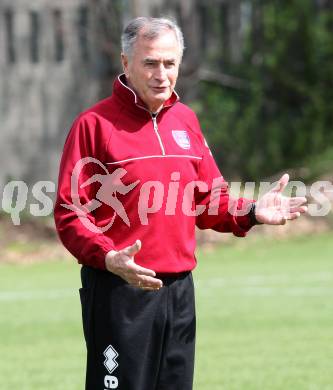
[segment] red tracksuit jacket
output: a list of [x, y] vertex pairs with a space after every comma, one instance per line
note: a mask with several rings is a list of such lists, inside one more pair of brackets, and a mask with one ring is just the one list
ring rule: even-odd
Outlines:
[[[229, 196], [227, 188], [201, 132], [197, 118], [192, 110], [178, 101], [178, 97], [174, 92], [155, 119], [131, 89], [126, 86], [125, 78], [123, 74], [115, 80], [112, 96], [101, 101], [80, 115], [73, 124], [66, 141], [61, 161], [57, 197], [54, 214], [58, 233], [65, 247], [77, 258], [79, 263], [105, 270], [105, 256], [111, 249], [118, 250], [133, 244], [137, 238], [142, 241], [142, 250], [134, 257], [137, 263], [158, 273], [175, 273], [191, 270], [195, 267], [195, 225], [202, 229], [210, 228], [222, 232], [231, 232], [237, 236], [244, 236], [252, 226], [248, 215], [234, 216], [228, 209]], [[233, 205], [239, 210], [253, 201], [241, 198], [233, 201]], [[200, 216], [193, 212], [199, 206]]]

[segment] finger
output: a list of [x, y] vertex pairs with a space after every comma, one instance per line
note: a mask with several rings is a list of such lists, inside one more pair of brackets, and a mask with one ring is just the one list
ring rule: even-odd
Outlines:
[[152, 286], [140, 285], [140, 288], [146, 290], [152, 290], [156, 291], [160, 290], [163, 286], [158, 285], [156, 286]]
[[122, 252], [131, 257], [138, 253], [140, 250], [142, 245], [140, 240], [136, 240], [136, 242], [131, 246], [127, 247], [122, 250]]
[[275, 192], [282, 193], [286, 187], [289, 181], [289, 176], [287, 173], [283, 175], [277, 183], [275, 187], [274, 187], [272, 191]]
[[143, 288], [146, 287], [157, 289], [163, 287], [163, 283], [162, 280], [159, 279], [146, 276], [139, 276], [141, 277], [131, 278], [130, 284], [134, 285], [135, 286]]
[[290, 207], [289, 211], [287, 208], [287, 213], [294, 213], [298, 212], [301, 213], [305, 213], [307, 210], [307, 206], [297, 206], [293, 207]]
[[299, 206], [307, 202], [308, 200], [303, 196], [296, 196], [298, 197], [290, 198], [289, 199], [289, 203], [294, 206]]
[[163, 283], [161, 280], [153, 278], [141, 278], [129, 283], [136, 287], [138, 287], [144, 289], [157, 290], [163, 287]]
[[306, 206], [301, 206], [300, 210], [298, 210], [302, 213], [307, 213], [308, 211], [308, 207]]
[[305, 212], [307, 210], [307, 206], [303, 203], [306, 203], [306, 198], [300, 197], [294, 199], [294, 198], [283, 197], [281, 198], [281, 202], [280, 209], [283, 211], [290, 212], [290, 211], [294, 212], [295, 211]]
[[160, 288], [163, 286], [163, 282], [160, 279], [147, 276], [143, 276], [145, 277], [140, 277], [139, 281], [141, 282], [141, 285], [147, 287]]
[[288, 219], [286, 215], [280, 216], [282, 215], [280, 215], [275, 218], [274, 219], [270, 224], [273, 225], [282, 225], [286, 224], [287, 219]]
[[141, 289], [144, 290], [157, 291], [161, 289], [161, 286], [145, 286], [139, 285], [141, 286], [137, 286]]
[[287, 219], [290, 220], [298, 219], [296, 218], [300, 217], [301, 213], [299, 212], [293, 212], [295, 213], [290, 213], [284, 217]]
[[156, 274], [153, 270], [146, 268], [143, 267], [137, 264], [133, 261], [132, 261], [128, 263], [128, 270], [129, 270], [137, 275], [144, 275], [153, 277], [157, 275]]
[[298, 207], [294, 210], [290, 211], [293, 212], [298, 212], [302, 214], [303, 213], [307, 212], [308, 208], [307, 206], [300, 206]]
[[140, 285], [134, 285], [134, 287], [139, 288], [142, 290], [151, 291], [156, 291], [160, 290], [160, 287], [148, 287]]

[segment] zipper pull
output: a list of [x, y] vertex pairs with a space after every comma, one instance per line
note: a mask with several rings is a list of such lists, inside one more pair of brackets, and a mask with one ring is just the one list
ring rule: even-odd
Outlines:
[[157, 131], [158, 131], [157, 119], [157, 115], [155, 114], [151, 114], [153, 122], [154, 130]]

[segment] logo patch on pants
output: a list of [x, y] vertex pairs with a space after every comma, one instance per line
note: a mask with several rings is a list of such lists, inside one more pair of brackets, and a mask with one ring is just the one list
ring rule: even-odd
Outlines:
[[103, 353], [105, 357], [104, 365], [110, 374], [118, 367], [118, 364], [116, 360], [119, 355], [118, 354], [116, 350], [110, 345], [109, 345]]

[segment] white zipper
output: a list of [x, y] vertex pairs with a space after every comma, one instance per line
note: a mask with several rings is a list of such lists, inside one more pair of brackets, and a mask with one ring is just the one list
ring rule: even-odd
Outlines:
[[[146, 111], [151, 115], [153, 123], [154, 130], [159, 142], [163, 157], [164, 156], [166, 155], [164, 146], [161, 138], [159, 132], [157, 122], [157, 117], [158, 113], [154, 116], [148, 109], [138, 104], [137, 97], [136, 93], [130, 88], [125, 84], [122, 81], [120, 77], [124, 75], [122, 74], [118, 76], [118, 78], [119, 82], [127, 89], [133, 93], [135, 100], [135, 104], [142, 109]], [[177, 99], [178, 102], [179, 98], [178, 94], [174, 91], [176, 95]], [[174, 103], [168, 106], [163, 106], [162, 109], [173, 105]]]
[[153, 116], [155, 115], [151, 114], [152, 119], [153, 123], [154, 130], [159, 142], [161, 148], [162, 154], [163, 155], [167, 154], [165, 152], [164, 146], [162, 142], [162, 140], [159, 133], [157, 122], [157, 115]]

